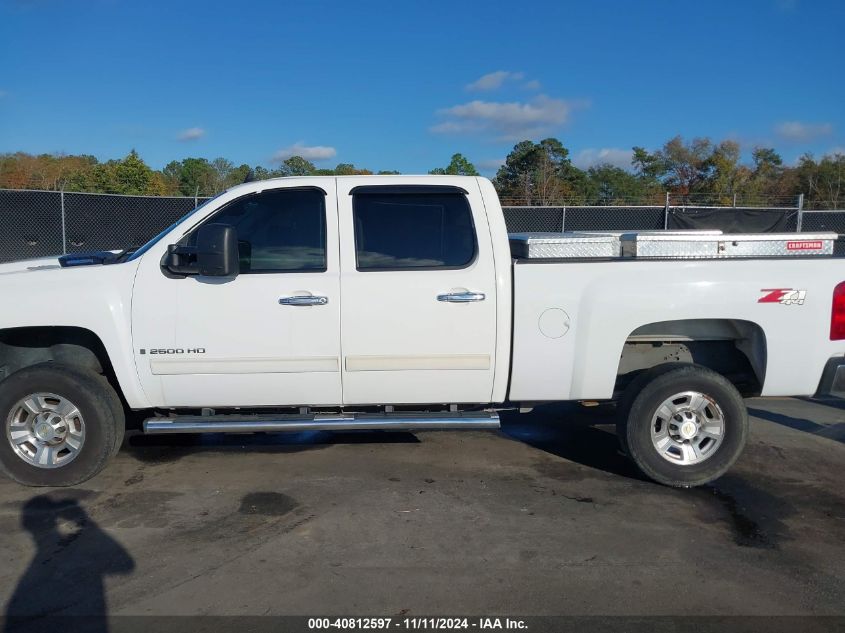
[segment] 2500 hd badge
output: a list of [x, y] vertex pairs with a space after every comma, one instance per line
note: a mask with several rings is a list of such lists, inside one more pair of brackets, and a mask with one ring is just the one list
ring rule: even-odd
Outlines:
[[206, 354], [206, 348], [186, 348], [150, 349], [148, 350], [143, 348], [138, 351], [142, 355], [150, 354], [166, 355], [195, 354]]

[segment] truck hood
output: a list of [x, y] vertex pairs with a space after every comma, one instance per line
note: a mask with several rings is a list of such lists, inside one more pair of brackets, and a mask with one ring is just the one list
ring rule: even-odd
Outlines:
[[54, 257], [32, 259], [0, 264], [0, 275], [5, 274], [51, 270], [59, 268], [99, 267], [105, 264], [115, 263], [114, 257], [122, 251], [96, 251], [72, 254]]
[[35, 272], [33, 271], [59, 269], [60, 265], [57, 257], [52, 257], [48, 258], [41, 258], [25, 260], [0, 264], [0, 275], [14, 273]]

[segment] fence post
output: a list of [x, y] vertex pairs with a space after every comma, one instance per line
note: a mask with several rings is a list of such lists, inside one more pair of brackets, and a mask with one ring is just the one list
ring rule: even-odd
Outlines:
[[198, 185], [195, 190], [194, 203], [195, 201], [195, 210], [198, 206]]
[[62, 249], [63, 255], [67, 255], [66, 221], [65, 207], [64, 196], [65, 192], [63, 186], [60, 192], [61, 219], [62, 235]]
[[566, 205], [564, 204], [562, 208], [562, 210], [561, 232], [565, 232], [566, 209]]
[[733, 208], [736, 208], [737, 204], [737, 195], [735, 192], [733, 195]]
[[664, 230], [668, 230], [668, 217], [669, 213], [670, 195], [668, 191], [665, 194], [664, 222]]
[[796, 232], [802, 232], [803, 212], [804, 194], [802, 193], [798, 195], [797, 224]]

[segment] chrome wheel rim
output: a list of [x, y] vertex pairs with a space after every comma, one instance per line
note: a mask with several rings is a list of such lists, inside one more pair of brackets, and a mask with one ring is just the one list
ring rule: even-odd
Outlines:
[[74, 460], [80, 452], [85, 440], [85, 424], [78, 407], [66, 398], [52, 393], [41, 392], [28, 395], [13, 406], [7, 418], [7, 438], [15, 454], [25, 462], [35, 467], [48, 469], [62, 467]]
[[703, 393], [692, 391], [684, 391], [669, 397], [658, 407], [651, 421], [651, 437], [654, 448], [662, 457], [671, 463], [686, 466], [701, 463], [716, 453], [723, 441], [725, 433], [725, 419], [722, 410], [714, 400]]

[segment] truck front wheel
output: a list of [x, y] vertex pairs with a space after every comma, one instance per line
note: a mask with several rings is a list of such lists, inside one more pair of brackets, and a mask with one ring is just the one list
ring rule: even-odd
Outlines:
[[0, 444], [0, 470], [19, 483], [32, 486], [68, 486], [80, 483], [96, 475], [119, 448], [123, 438], [124, 414], [119, 398], [105, 378], [88, 370], [50, 362], [29, 367], [16, 372], [0, 383], [0, 421], [4, 426]]
[[659, 373], [635, 395], [619, 432], [625, 433], [623, 442], [631, 459], [646, 476], [662, 484], [677, 487], [690, 487], [702, 485], [717, 479], [734, 464], [745, 446], [748, 428], [747, 413], [741, 396], [734, 386], [720, 374], [699, 366], [686, 365], [681, 367]]

